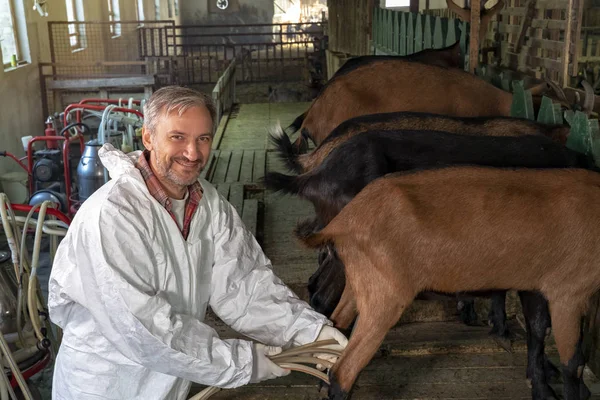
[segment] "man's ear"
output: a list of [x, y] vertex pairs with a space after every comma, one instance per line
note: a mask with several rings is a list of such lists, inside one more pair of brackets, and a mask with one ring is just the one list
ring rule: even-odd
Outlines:
[[151, 133], [150, 132], [145, 125], [142, 128], [142, 142], [145, 148], [150, 151], [153, 150], [152, 147]]

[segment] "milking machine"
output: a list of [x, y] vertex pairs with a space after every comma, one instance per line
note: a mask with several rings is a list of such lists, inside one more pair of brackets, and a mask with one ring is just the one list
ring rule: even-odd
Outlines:
[[[140, 134], [143, 121], [142, 109], [146, 100], [103, 99], [89, 98], [67, 106], [64, 112], [47, 117], [44, 136], [27, 136], [22, 138], [26, 157], [20, 158], [6, 151], [0, 151], [0, 156], [5, 156], [13, 159], [27, 172], [29, 196], [28, 204], [33, 205], [49, 200], [59, 205], [62, 212], [71, 216], [75, 214], [82, 203], [101, 186], [108, 181], [108, 174], [98, 158], [98, 150], [104, 143], [109, 143], [125, 152], [130, 152], [141, 148]], [[41, 143], [45, 144], [44, 148], [35, 148]], [[78, 143], [77, 148], [71, 145]]]
[[[107, 170], [103, 166], [98, 156], [98, 151], [105, 143], [109, 143], [126, 153], [142, 148], [139, 138], [143, 121], [143, 115], [141, 111], [146, 100], [135, 100], [131, 97], [126, 108], [120, 100], [98, 99], [84, 99], [80, 103], [69, 105], [65, 110], [63, 118], [65, 125], [71, 121], [73, 113], [75, 113], [75, 123], [81, 123], [83, 113], [98, 117], [100, 120], [95, 137], [86, 142], [77, 169], [77, 195], [73, 202], [72, 215], [86, 199], [109, 179]], [[90, 104], [92, 103], [104, 103], [102, 104]]]
[[[49, 236], [50, 260], [54, 257], [58, 243], [57, 238], [66, 235], [70, 219], [58, 210], [59, 204], [51, 200], [46, 200], [36, 205], [11, 204], [6, 194], [0, 192], [0, 215], [4, 234], [8, 242], [11, 254], [12, 268], [3, 265], [0, 269], [0, 363], [4, 369], [0, 377], [0, 399], [39, 399], [39, 394], [28, 385], [27, 380], [45, 368], [56, 353], [58, 348], [55, 332], [51, 326], [37, 274], [40, 263], [40, 255], [43, 235]], [[17, 212], [27, 212], [26, 216], [16, 216]], [[33, 233], [33, 243], [28, 246], [28, 237], [30, 240]], [[33, 249], [29, 255], [28, 247]]]

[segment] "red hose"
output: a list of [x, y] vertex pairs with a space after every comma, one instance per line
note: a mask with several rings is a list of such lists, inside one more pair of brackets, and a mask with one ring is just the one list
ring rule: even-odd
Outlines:
[[[45, 213], [56, 217], [61, 221], [69, 225], [71, 224], [71, 219], [66, 215], [60, 211], [56, 209], [48, 207]], [[28, 213], [34, 206], [26, 204], [10, 204], [14, 211], [26, 212]]]
[[3, 151], [5, 152], [0, 152], [0, 155], [3, 155], [8, 157], [14, 160], [30, 175], [31, 173], [28, 169], [26, 165], [21, 162], [21, 160], [11, 153], [7, 151]]

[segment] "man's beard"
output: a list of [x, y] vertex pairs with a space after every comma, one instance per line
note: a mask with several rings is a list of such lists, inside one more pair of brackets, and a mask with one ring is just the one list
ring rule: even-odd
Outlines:
[[[176, 157], [170, 158], [170, 163], [163, 163], [162, 159], [156, 155], [156, 166], [160, 175], [161, 175], [167, 180], [176, 185], [181, 186], [187, 186], [191, 185], [196, 182], [202, 171], [203, 167], [198, 167], [197, 173], [193, 174], [188, 178], [183, 178], [176, 173], [172, 168], [173, 164], [178, 161], [186, 163], [191, 163], [188, 159], [184, 157]], [[200, 166], [202, 165], [202, 160], [199, 160], [195, 163]]]

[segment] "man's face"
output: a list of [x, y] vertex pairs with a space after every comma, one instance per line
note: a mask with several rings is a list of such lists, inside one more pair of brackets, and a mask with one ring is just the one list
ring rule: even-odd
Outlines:
[[197, 180], [209, 157], [212, 143], [212, 121], [209, 111], [204, 107], [193, 107], [185, 111], [180, 117], [176, 111], [162, 117], [156, 126], [155, 133], [144, 129], [142, 137], [144, 145], [151, 153], [150, 164], [161, 183], [165, 188], [168, 194], [173, 197], [183, 191], [190, 185]]

